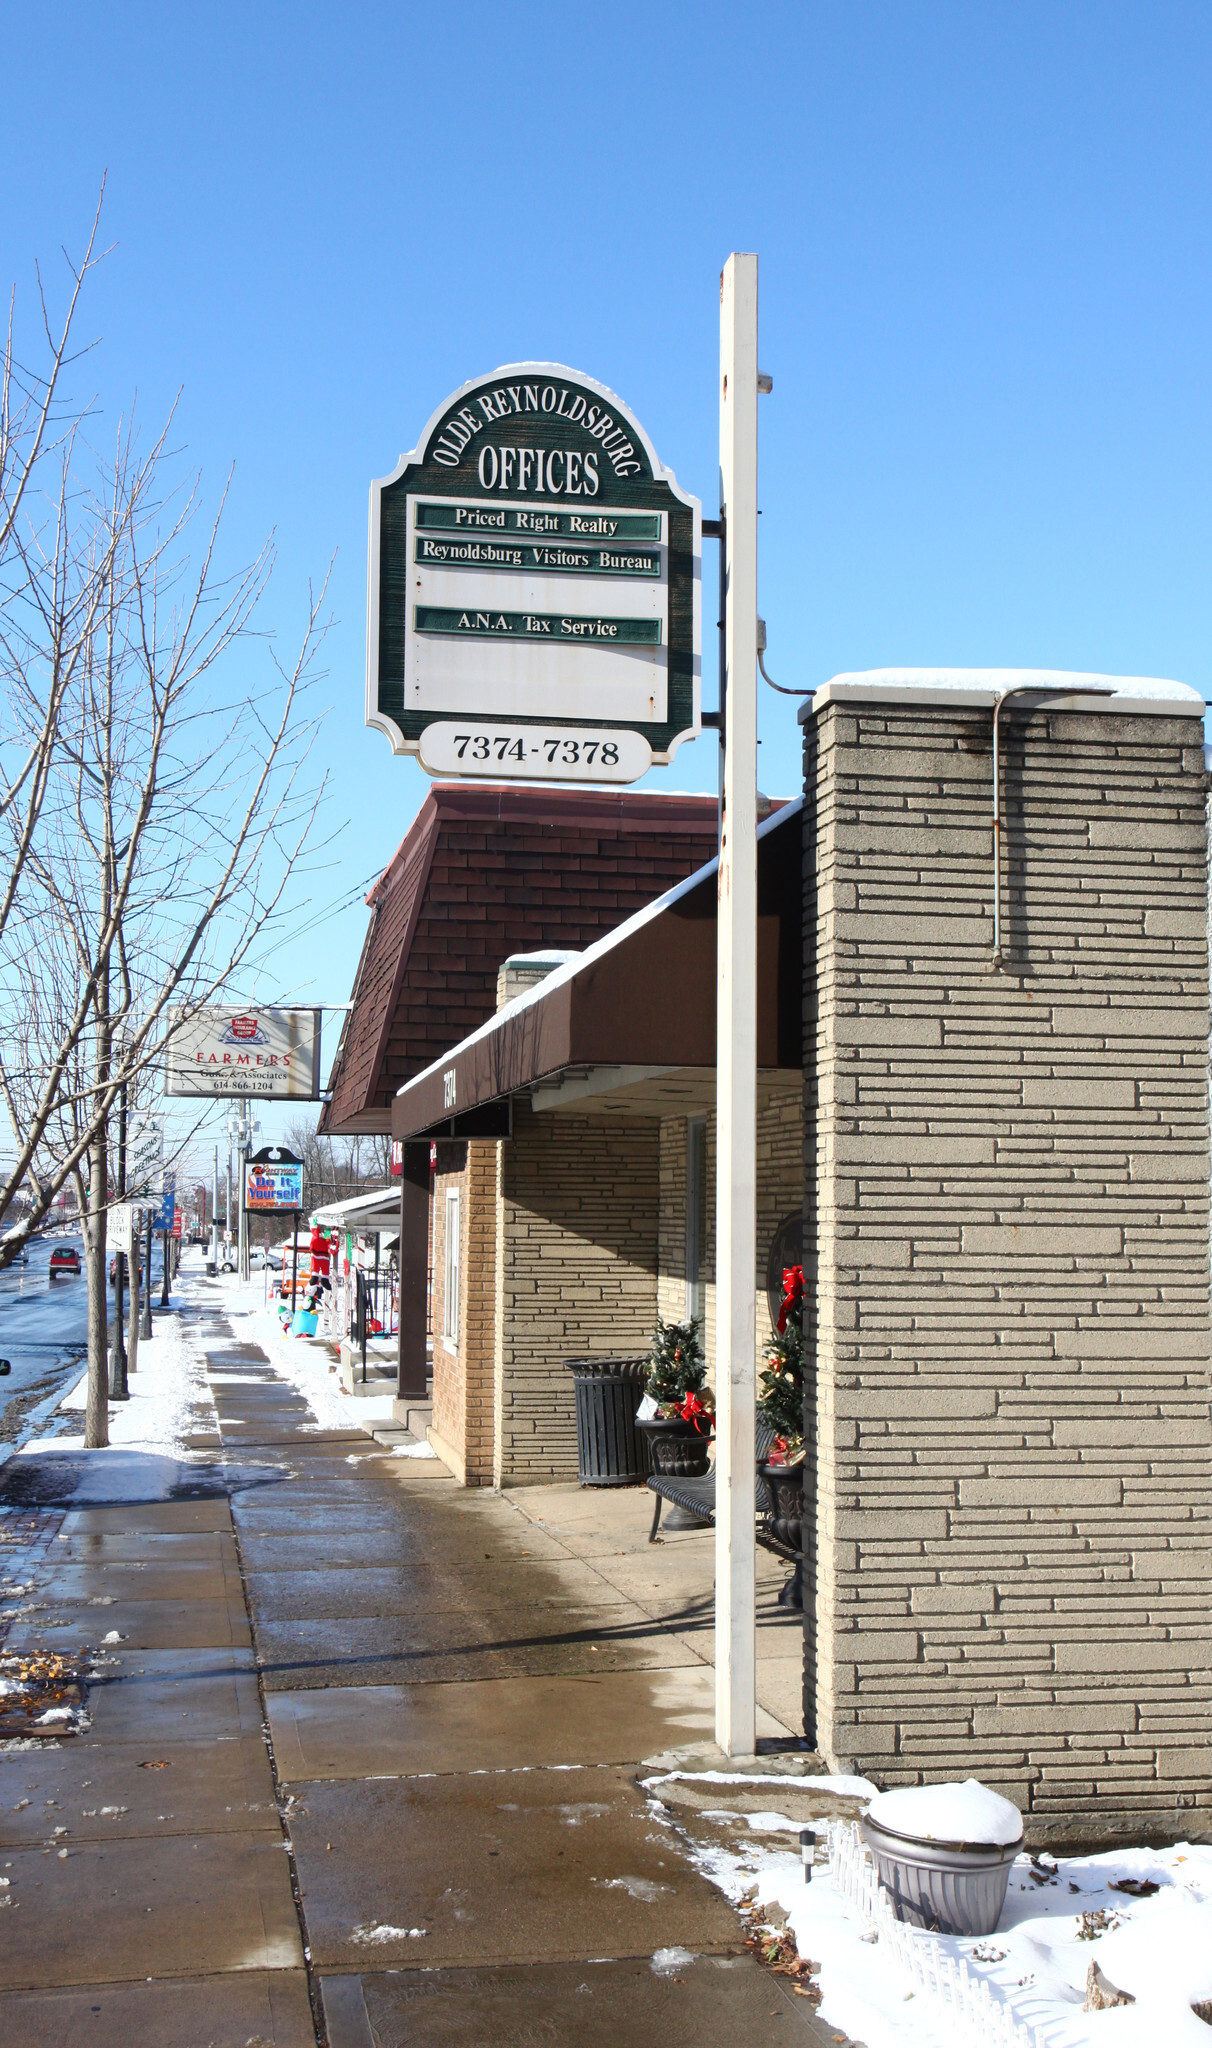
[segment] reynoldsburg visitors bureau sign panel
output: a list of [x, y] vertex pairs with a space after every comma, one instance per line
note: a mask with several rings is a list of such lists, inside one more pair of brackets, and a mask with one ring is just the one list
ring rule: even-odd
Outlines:
[[510, 365], [461, 388], [434, 414], [417, 448], [371, 488], [370, 520], [367, 723], [387, 733], [395, 752], [416, 754], [430, 773], [629, 783], [700, 730], [700, 614], [701, 506], [678, 487], [630, 411], [603, 385], [557, 364]]

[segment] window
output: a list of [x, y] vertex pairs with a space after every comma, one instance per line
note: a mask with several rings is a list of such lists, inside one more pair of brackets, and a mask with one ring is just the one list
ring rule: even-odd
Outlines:
[[443, 1338], [447, 1349], [457, 1351], [459, 1332], [460, 1254], [460, 1193], [457, 1188], [447, 1189], [445, 1200], [445, 1265]]
[[707, 1202], [706, 1143], [706, 1118], [694, 1118], [687, 1121], [686, 1164], [686, 1316], [702, 1320], [705, 1314], [705, 1287], [704, 1276]]

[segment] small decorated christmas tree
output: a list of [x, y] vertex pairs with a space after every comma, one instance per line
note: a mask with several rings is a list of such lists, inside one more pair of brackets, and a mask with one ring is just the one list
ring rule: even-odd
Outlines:
[[706, 1375], [706, 1367], [699, 1337], [699, 1320], [692, 1318], [679, 1322], [668, 1323], [658, 1317], [651, 1341], [646, 1388], [648, 1394], [658, 1405], [658, 1413], [669, 1417], [683, 1410], [686, 1394], [701, 1395]]
[[796, 1463], [802, 1455], [804, 1434], [803, 1413], [803, 1350], [802, 1317], [804, 1281], [802, 1266], [785, 1269], [783, 1276], [784, 1295], [774, 1333], [764, 1352], [765, 1368], [760, 1375], [759, 1412], [776, 1431], [776, 1442], [773, 1451], [776, 1462]]

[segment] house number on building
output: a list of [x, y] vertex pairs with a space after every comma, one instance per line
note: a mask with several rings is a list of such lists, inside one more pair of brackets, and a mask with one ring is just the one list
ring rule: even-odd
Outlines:
[[638, 421], [604, 386], [555, 364], [522, 364], [466, 385], [435, 412], [417, 448], [371, 487], [367, 723], [387, 733], [395, 752], [415, 754], [432, 774], [608, 783], [632, 782], [700, 731], [700, 608], [701, 508], [662, 466]]

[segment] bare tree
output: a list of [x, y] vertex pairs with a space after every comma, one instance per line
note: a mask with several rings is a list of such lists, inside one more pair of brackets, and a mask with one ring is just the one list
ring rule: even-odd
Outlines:
[[[16, 1162], [0, 1180], [0, 1215], [24, 1181], [31, 1204], [0, 1239], [0, 1270], [14, 1258], [67, 1182], [75, 1185], [84, 1223], [89, 1297], [88, 1443], [107, 1441], [105, 1216], [110, 1194], [107, 1123], [121, 1087], [132, 1103], [151, 1097], [174, 1030], [261, 960], [298, 880], [324, 786], [307, 765], [314, 728], [303, 702], [324, 634], [324, 589], [312, 594], [297, 659], [284, 667], [253, 623], [273, 562], [269, 545], [233, 576], [217, 566], [222, 503], [194, 559], [189, 548], [199, 508], [196, 481], [175, 488], [165, 431], [145, 451], [127, 423], [108, 458], [93, 457], [78, 433], [63, 444], [55, 545], [74, 575], [61, 574], [20, 502], [9, 525], [15, 551], [3, 613], [26, 612], [18, 662], [5, 646], [5, 684], [19, 703], [34, 671], [48, 678], [38, 705], [55, 699], [48, 737], [21, 782], [19, 765], [8, 782], [31, 795], [0, 814], [15, 869], [0, 924], [0, 1094], [16, 1140]], [[71, 582], [76, 593], [68, 634], [46, 596]]]
[[41, 823], [65, 700], [86, 650], [107, 588], [110, 563], [91, 522], [75, 518], [74, 461], [89, 405], [64, 395], [68, 373], [88, 350], [74, 351], [73, 335], [85, 283], [105, 253], [97, 251], [100, 199], [82, 261], [67, 263], [71, 281], [66, 312], [55, 330], [39, 273], [37, 289], [43, 367], [29, 368], [19, 355], [15, 335], [16, 295], [12, 293], [0, 371], [0, 675], [4, 716], [0, 731], [0, 819], [5, 824], [8, 869], [0, 899], [0, 935], [7, 927]]
[[314, 1126], [298, 1118], [287, 1128], [286, 1143], [304, 1162], [304, 1190], [310, 1207], [348, 1199], [388, 1183], [390, 1176], [391, 1139], [387, 1137], [359, 1134], [347, 1139], [335, 1139], [318, 1133]]

